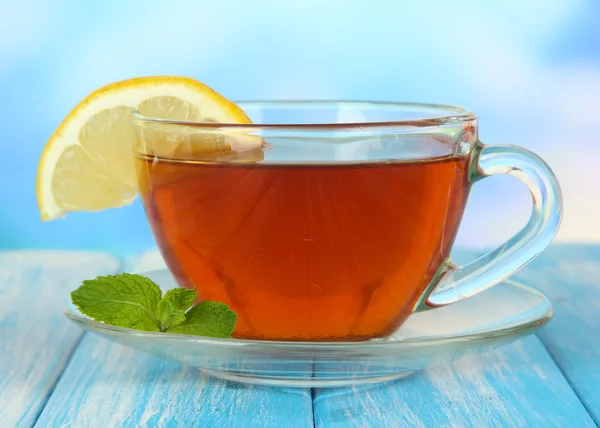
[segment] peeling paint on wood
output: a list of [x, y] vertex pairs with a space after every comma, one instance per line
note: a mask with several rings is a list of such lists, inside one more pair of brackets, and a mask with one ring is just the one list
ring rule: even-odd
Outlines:
[[28, 427], [34, 423], [81, 336], [83, 332], [67, 320], [62, 313], [61, 308], [70, 291], [78, 286], [83, 279], [117, 271], [119, 261], [107, 255], [96, 253], [20, 251], [0, 253], [0, 345], [2, 349], [0, 353], [0, 427]]
[[350, 390], [318, 390], [315, 399], [315, 419], [318, 427], [539, 427], [596, 427], [588, 414], [536, 337], [529, 337], [515, 343], [484, 354], [463, 357], [451, 365], [431, 368], [405, 379], [384, 386], [357, 387]]
[[542, 329], [538, 334], [548, 351], [564, 374], [597, 425], [600, 426], [600, 246], [582, 245], [558, 245], [552, 247], [521, 272], [517, 274], [516, 279], [526, 281], [545, 293], [553, 302], [555, 313], [552, 322]]

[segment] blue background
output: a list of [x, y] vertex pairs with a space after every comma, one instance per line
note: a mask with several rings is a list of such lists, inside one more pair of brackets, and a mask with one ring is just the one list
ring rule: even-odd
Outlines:
[[[36, 166], [45, 142], [67, 113], [91, 91], [113, 81], [136, 76], [159, 74], [186, 75], [197, 78], [232, 99], [337, 98], [434, 102], [466, 106], [479, 114], [482, 141], [489, 143], [513, 143], [529, 147], [548, 161], [557, 174], [564, 190], [566, 212], [559, 239], [567, 241], [600, 241], [600, 227], [596, 216], [600, 209], [599, 139], [600, 75], [600, 1], [594, 0], [424, 1], [420, 2], [345, 0], [192, 1], [186, 2], [146, 1], [88, 1], [0, 0], [0, 146], [4, 160], [0, 169], [0, 248], [88, 248], [109, 250], [120, 254], [151, 249], [154, 243], [139, 201], [129, 207], [97, 213], [69, 214], [65, 220], [41, 223], [35, 199]], [[509, 178], [492, 178], [474, 187], [458, 241], [463, 246], [482, 247], [501, 242], [525, 223], [530, 211], [530, 198], [523, 186]]]

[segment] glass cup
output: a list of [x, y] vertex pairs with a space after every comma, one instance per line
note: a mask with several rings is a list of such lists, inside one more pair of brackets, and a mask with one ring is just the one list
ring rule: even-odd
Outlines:
[[[544, 250], [556, 235], [562, 215], [560, 186], [550, 168], [537, 155], [517, 146], [486, 146], [479, 141], [476, 116], [461, 108], [439, 105], [371, 102], [305, 101], [239, 102], [254, 124], [177, 121], [143, 116], [143, 111], [134, 113], [138, 129], [135, 146], [140, 191], [147, 216], [162, 255], [179, 286], [196, 288], [199, 298], [225, 302], [239, 315], [234, 338], [294, 341], [351, 341], [387, 337], [413, 313], [450, 304], [490, 288], [510, 276]], [[466, 266], [458, 267], [448, 260], [472, 184], [489, 175], [508, 174], [520, 179], [531, 191], [534, 209], [526, 226], [506, 243]]]

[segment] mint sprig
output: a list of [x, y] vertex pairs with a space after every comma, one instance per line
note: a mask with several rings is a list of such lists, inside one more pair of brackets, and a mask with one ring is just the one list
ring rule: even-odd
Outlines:
[[72, 302], [82, 313], [99, 322], [116, 326], [147, 331], [194, 335], [221, 338], [230, 338], [238, 316], [226, 304], [214, 301], [203, 301], [192, 307], [197, 296], [195, 290], [180, 288], [168, 290], [163, 297], [158, 285], [148, 278], [140, 275], [124, 273], [115, 275], [101, 276], [91, 280], [85, 280], [81, 286], [71, 293]]

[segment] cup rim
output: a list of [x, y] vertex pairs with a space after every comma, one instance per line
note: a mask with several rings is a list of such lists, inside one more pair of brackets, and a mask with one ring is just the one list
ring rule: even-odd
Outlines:
[[233, 101], [243, 109], [243, 107], [298, 105], [309, 107], [316, 107], [337, 104], [344, 104], [348, 106], [361, 107], [372, 106], [382, 108], [397, 108], [401, 110], [423, 110], [440, 111], [439, 115], [424, 118], [408, 120], [378, 121], [343, 122], [303, 123], [251, 123], [247, 124], [214, 122], [202, 122], [166, 119], [157, 118], [143, 115], [137, 109], [132, 112], [135, 121], [168, 125], [174, 125], [210, 129], [230, 129], [243, 130], [270, 129], [274, 130], [278, 129], [317, 130], [359, 130], [395, 127], [434, 127], [445, 125], [459, 124], [468, 121], [476, 120], [477, 116], [471, 111], [465, 108], [451, 105], [441, 104], [409, 102], [383, 101], [340, 100], [328, 99], [317, 100], [303, 99], [293, 99], [283, 100], [263, 100]]

